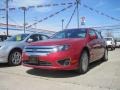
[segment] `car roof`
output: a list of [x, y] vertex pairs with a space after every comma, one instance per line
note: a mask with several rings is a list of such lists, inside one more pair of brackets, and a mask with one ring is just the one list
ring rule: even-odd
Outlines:
[[73, 28], [71, 29], [63, 29], [66, 30], [76, 30], [87, 29], [93, 29], [91, 28]]
[[35, 34], [43, 34], [41, 33], [22, 33], [20, 34], [15, 34], [17, 35], [21, 35], [26, 34], [30, 35]]
[[112, 37], [103, 37], [106, 38], [114, 38]]

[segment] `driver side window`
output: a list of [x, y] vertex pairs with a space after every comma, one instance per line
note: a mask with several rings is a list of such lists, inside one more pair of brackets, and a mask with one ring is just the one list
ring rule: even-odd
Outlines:
[[28, 42], [33, 42], [41, 40], [41, 39], [38, 34], [33, 34], [35, 35], [31, 35], [28, 40]]

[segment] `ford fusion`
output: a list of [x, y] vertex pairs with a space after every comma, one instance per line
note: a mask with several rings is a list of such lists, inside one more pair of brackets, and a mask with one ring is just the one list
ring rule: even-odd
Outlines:
[[93, 29], [89, 28], [82, 28], [78, 29], [70, 29], [62, 31], [59, 32], [52, 36], [53, 37], [49, 39], [44, 41], [39, 42], [34, 42], [24, 48], [22, 57], [23, 65], [29, 67], [42, 69], [57, 70], [75, 70], [79, 72], [80, 73], [85, 73], [87, 72], [89, 68], [89, 64], [97, 60], [108, 60], [108, 52], [106, 48], [106, 44], [103, 38], [99, 32]]

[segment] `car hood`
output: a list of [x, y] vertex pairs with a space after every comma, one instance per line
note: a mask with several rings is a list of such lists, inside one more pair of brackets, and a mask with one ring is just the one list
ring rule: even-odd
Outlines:
[[67, 39], [49, 39], [44, 41], [40, 41], [32, 43], [29, 45], [40, 46], [48, 46], [59, 45], [63, 45], [75, 43], [79, 41], [79, 42], [84, 40], [85, 39], [77, 38], [71, 38]]
[[109, 45], [115, 44], [111, 41], [108, 41], [106, 42], [108, 46]]

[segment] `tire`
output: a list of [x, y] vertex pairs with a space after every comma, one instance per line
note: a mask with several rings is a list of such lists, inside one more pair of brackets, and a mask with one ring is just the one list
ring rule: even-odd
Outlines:
[[77, 71], [77, 72], [81, 74], [85, 74], [88, 70], [89, 63], [89, 59], [87, 51], [83, 51], [83, 53], [82, 53], [79, 61], [79, 65]]
[[17, 51], [12, 51], [9, 56], [8, 60], [8, 64], [11, 66], [16, 66], [21, 64], [21, 60], [22, 54], [21, 52], [16, 50]]
[[113, 47], [111, 47], [110, 50], [113, 51]]
[[112, 47], [112, 50], [115, 50], [115, 47]]
[[114, 46], [114, 51], [116, 49]]
[[104, 61], [108, 61], [108, 51], [109, 50], [105, 49], [104, 55], [102, 59]]
[[113, 49], [113, 47], [111, 47], [111, 52]]
[[114, 46], [112, 49], [113, 50], [115, 50]]

